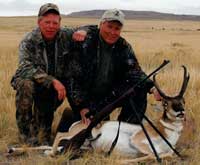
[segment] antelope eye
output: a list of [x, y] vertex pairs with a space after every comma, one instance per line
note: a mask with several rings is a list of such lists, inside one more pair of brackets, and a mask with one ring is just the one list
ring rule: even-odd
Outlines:
[[168, 103], [167, 102], [163, 102], [163, 106], [168, 106]]

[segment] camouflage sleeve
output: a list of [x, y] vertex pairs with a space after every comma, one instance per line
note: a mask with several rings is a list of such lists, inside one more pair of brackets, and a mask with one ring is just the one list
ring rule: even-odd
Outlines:
[[98, 26], [96, 25], [83, 25], [85, 26], [81, 26], [76, 29], [77, 30], [85, 30], [87, 32], [91, 32], [95, 30], [97, 30]]
[[25, 39], [20, 43], [19, 48], [19, 64], [15, 74], [12, 79], [11, 81], [11, 85], [12, 85], [14, 89], [17, 89], [19, 84], [19, 80], [28, 79], [33, 80], [47, 87], [50, 87], [50, 85], [53, 79], [54, 79], [53, 77], [48, 75], [44, 70], [42, 70], [39, 64], [37, 64], [39, 59], [36, 59], [35, 55], [36, 53], [35, 43], [30, 40], [27, 40]]
[[72, 29], [73, 32], [80, 30], [83, 30], [87, 32], [90, 32], [97, 29], [99, 27], [96, 25], [82, 25], [84, 26], [80, 26]]
[[72, 28], [66, 26], [62, 29], [69, 34], [71, 34], [72, 37], [73, 33], [79, 30], [84, 30], [82, 31], [90, 32], [97, 29], [98, 26], [96, 25], [83, 25], [85, 26], [81, 26]]
[[[85, 41], [86, 39], [87, 38], [91, 36], [88, 34], [92, 33], [97, 30], [98, 26], [96, 25], [85, 25], [83, 26], [82, 26], [71, 29], [71, 34], [72, 32], [71, 37], [73, 36], [73, 33], [78, 31], [81, 30], [85, 31], [86, 32]], [[81, 49], [83, 41], [76, 41], [72, 38], [72, 46], [77, 49]]]

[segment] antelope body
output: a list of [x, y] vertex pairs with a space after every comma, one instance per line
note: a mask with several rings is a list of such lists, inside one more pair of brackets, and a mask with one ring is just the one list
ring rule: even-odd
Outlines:
[[[156, 81], [155, 76], [153, 78], [155, 86], [162, 97], [162, 101], [163, 113], [162, 117], [157, 121], [156, 125], [158, 129], [163, 135], [171, 144], [173, 146], [175, 146], [181, 134], [183, 128], [183, 124], [185, 117], [184, 105], [185, 103], [183, 96], [188, 84], [189, 79], [189, 75], [185, 67], [183, 66], [184, 70], [184, 74], [183, 83], [180, 91], [178, 95], [173, 97], [168, 96], [164, 94], [164, 93], [160, 88]], [[148, 141], [140, 125], [126, 123], [122, 122], [120, 127], [120, 131], [118, 141], [115, 147], [115, 151], [116, 150], [123, 154], [129, 154], [136, 157], [139, 153], [140, 154], [152, 155], [153, 153], [150, 146]], [[117, 133], [119, 123], [116, 121], [107, 121], [99, 128], [93, 128], [92, 133], [92, 138], [88, 139], [90, 144], [94, 150], [100, 150], [106, 152], [108, 152], [113, 141]], [[163, 139], [155, 131], [150, 125], [146, 125], [145, 127], [151, 139], [158, 154], [171, 153], [173, 152]], [[87, 126], [83, 124], [80, 121], [73, 124], [70, 128], [68, 133], [59, 133], [56, 138], [55, 142], [53, 146], [53, 152], [50, 154], [54, 154], [58, 145], [61, 140], [68, 139], [68, 140], [76, 134], [87, 127]]]
[[[150, 146], [148, 141], [140, 125], [129, 124], [127, 123], [122, 122], [120, 128], [120, 132], [117, 144], [116, 143], [115, 149], [119, 152], [124, 154], [128, 154], [136, 157], [137, 155], [142, 153], [145, 154], [151, 154], [153, 153]], [[101, 136], [97, 139], [91, 142], [92, 147], [95, 149], [101, 150], [105, 152], [108, 152], [114, 139], [115, 138], [118, 127], [118, 122], [116, 121], [109, 121], [104, 124], [99, 130], [95, 131], [94, 130], [92, 134], [94, 138], [98, 135], [100, 135]], [[157, 127], [158, 126], [160, 131], [172, 145], [173, 146], [176, 144], [181, 134], [181, 131], [183, 127], [182, 121], [176, 122], [167, 122], [162, 119], [157, 123]], [[165, 141], [150, 127], [152, 126], [146, 126], [146, 129], [151, 139], [158, 154], [167, 153], [172, 152], [171, 148], [167, 145]]]
[[[153, 78], [155, 86], [162, 98], [163, 115], [157, 122], [155, 125], [165, 138], [170, 142], [172, 146], [175, 146], [181, 134], [183, 128], [183, 124], [185, 117], [184, 105], [185, 103], [183, 96], [188, 84], [189, 79], [189, 75], [187, 72], [186, 67], [183, 66], [184, 70], [184, 74], [183, 83], [180, 91], [177, 96], [172, 97], [165, 95], [158, 85], [156, 81], [155, 76]], [[148, 141], [140, 125], [132, 124], [121, 122], [119, 137], [116, 145], [114, 149], [123, 154], [129, 154], [136, 157], [140, 154], [153, 155], [153, 151], [152, 151]], [[101, 127], [97, 128], [93, 128], [92, 133], [91, 131], [92, 138], [86, 140], [90, 143], [90, 146], [95, 150], [100, 150], [106, 152], [109, 150], [111, 145], [114, 140], [117, 133], [119, 123], [116, 121], [106, 121]], [[70, 140], [75, 134], [88, 127], [80, 122], [76, 122], [70, 127], [69, 132], [65, 133], [58, 133], [55, 139], [52, 149], [46, 152], [49, 155], [55, 155], [58, 149], [59, 144], [62, 140], [66, 139]], [[144, 125], [151, 139], [158, 154], [164, 154], [173, 152], [163, 139], [155, 131], [150, 125]]]

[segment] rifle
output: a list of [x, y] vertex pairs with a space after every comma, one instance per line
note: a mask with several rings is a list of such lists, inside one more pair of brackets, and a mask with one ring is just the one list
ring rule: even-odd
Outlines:
[[65, 153], [69, 148], [73, 151], [76, 151], [81, 147], [87, 137], [88, 138], [91, 134], [91, 130], [95, 127], [107, 116], [114, 111], [114, 110], [118, 104], [120, 102], [129, 96], [134, 93], [135, 88], [143, 83], [162, 68], [167, 65], [170, 61], [168, 60], [164, 60], [162, 64], [156, 69], [142, 80], [138, 82], [132, 87], [130, 88], [114, 101], [108, 105], [104, 107], [101, 111], [97, 112], [91, 120], [91, 122], [86, 129], [84, 129], [78, 133], [73, 137], [69, 140], [65, 142], [64, 143], [63, 148], [64, 146], [63, 152]]

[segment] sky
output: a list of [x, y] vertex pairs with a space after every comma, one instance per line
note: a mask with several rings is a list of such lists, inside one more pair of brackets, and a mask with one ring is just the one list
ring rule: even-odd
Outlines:
[[45, 3], [49, 2], [57, 4], [62, 14], [68, 14], [75, 11], [89, 10], [100, 9], [109, 9], [116, 8], [125, 10], [148, 11], [154, 11], [166, 13], [181, 14], [200, 15], [200, 0], [0, 0], [0, 16], [20, 16], [37, 15], [40, 7], [42, 5]]

